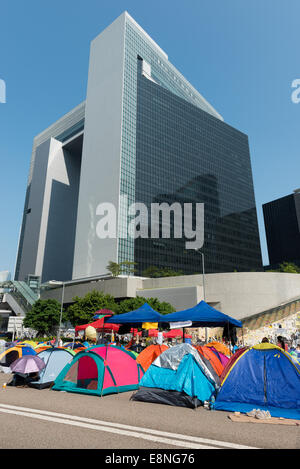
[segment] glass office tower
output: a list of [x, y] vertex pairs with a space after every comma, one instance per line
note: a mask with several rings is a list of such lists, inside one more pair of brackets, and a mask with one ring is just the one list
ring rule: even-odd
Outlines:
[[[17, 261], [16, 278], [23, 279], [27, 274], [40, 275], [43, 281], [51, 279], [64, 280], [91, 277], [107, 273], [108, 262], [135, 261], [139, 275], [149, 266], [166, 267], [189, 274], [201, 271], [201, 257], [199, 252], [186, 248], [184, 238], [134, 238], [128, 235], [128, 227], [133, 218], [127, 210], [130, 205], [139, 201], [149, 207], [153, 203], [204, 203], [204, 251], [206, 272], [250, 271], [262, 268], [260, 245], [248, 142], [247, 136], [225, 123], [222, 117], [170, 62], [167, 55], [128, 13], [124, 13], [91, 42], [86, 101], [80, 105], [35, 138]], [[100, 238], [97, 229], [103, 204], [109, 204], [116, 209], [116, 235]]]
[[288, 262], [294, 263], [300, 267], [300, 189], [296, 189], [293, 194], [274, 200], [263, 205], [263, 211], [266, 235], [270, 266], [277, 269], [281, 263]]
[[[202, 251], [205, 255], [206, 272], [248, 271], [261, 268], [261, 255], [248, 142], [247, 136], [200, 108], [180, 97], [160, 84], [145, 78], [140, 65], [138, 69], [137, 90], [136, 169], [135, 188], [136, 200], [147, 204], [150, 212], [151, 203], [188, 203], [203, 202], [205, 217], [204, 245]], [[185, 249], [184, 239], [146, 239], [138, 238], [135, 243], [135, 260], [141, 273], [149, 265], [167, 267], [190, 274], [201, 271], [201, 259], [198, 252]]]
[[[250, 271], [262, 269], [262, 261], [248, 141], [247, 136], [223, 122], [222, 118], [170, 63], [167, 57], [150, 47], [135, 23], [128, 21], [126, 25], [125, 40], [124, 106], [123, 122], [121, 174], [121, 193], [128, 195], [128, 201], [143, 202], [150, 208], [151, 203], [198, 202], [205, 203], [205, 241], [202, 251], [205, 255], [206, 272]], [[185, 248], [185, 239], [138, 239], [119, 239], [119, 261], [130, 259], [136, 262], [137, 273], [141, 274], [148, 266], [167, 267], [189, 274], [201, 271], [201, 258], [199, 253]]]

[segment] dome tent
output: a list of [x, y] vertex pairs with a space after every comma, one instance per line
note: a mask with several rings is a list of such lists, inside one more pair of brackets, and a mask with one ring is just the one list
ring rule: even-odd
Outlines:
[[139, 363], [140, 363], [144, 370], [145, 371], [146, 371], [157, 357], [166, 350], [169, 348], [165, 345], [153, 344], [146, 347], [138, 356], [136, 360], [138, 364]]
[[103, 396], [107, 394], [123, 392], [137, 389], [139, 381], [143, 374], [143, 370], [133, 357], [131, 353], [115, 345], [96, 345], [78, 353], [73, 359], [71, 363], [67, 364], [55, 380], [53, 390], [63, 391], [96, 395]]
[[30, 386], [40, 389], [43, 389], [51, 386], [51, 385], [64, 367], [71, 362], [75, 354], [76, 353], [70, 350], [61, 348], [51, 347], [40, 352], [36, 355], [45, 361], [45, 368], [39, 372], [39, 380], [30, 382]]
[[228, 357], [232, 356], [231, 355], [230, 349], [224, 344], [220, 342], [217, 341], [213, 341], [206, 344], [207, 347], [210, 347]]
[[219, 377], [222, 373], [224, 369], [224, 367], [221, 361], [217, 355], [212, 351], [212, 349], [204, 345], [202, 346], [198, 345], [194, 345], [194, 346], [198, 351], [198, 352], [206, 358], [210, 362], [212, 366], [215, 370]]
[[292, 360], [288, 353], [275, 345], [270, 343], [263, 343], [249, 348], [243, 351], [233, 363], [223, 381], [215, 402], [213, 406], [214, 410], [238, 411], [244, 413], [249, 412], [255, 408], [260, 410], [269, 411], [272, 417], [279, 417], [295, 419], [300, 419], [300, 366]]
[[224, 354], [213, 347], [208, 347], [215, 355], [218, 358], [224, 368], [226, 366], [229, 360], [229, 357], [228, 357]]
[[140, 382], [140, 390], [131, 397], [132, 400], [150, 402], [194, 408], [201, 405], [215, 395], [220, 383], [219, 378], [208, 360], [203, 356], [191, 345], [185, 343], [170, 348], [159, 355], [146, 372]]
[[247, 348], [249, 347], [245, 346], [236, 351], [230, 358], [228, 362], [223, 369], [222, 373], [220, 377], [221, 383], [222, 383], [234, 363], [237, 359]]
[[3, 352], [0, 356], [0, 364], [3, 369], [10, 369], [10, 365], [17, 359], [22, 357], [26, 355], [36, 355], [36, 353], [33, 348], [25, 345], [15, 345], [17, 346], [10, 347]]

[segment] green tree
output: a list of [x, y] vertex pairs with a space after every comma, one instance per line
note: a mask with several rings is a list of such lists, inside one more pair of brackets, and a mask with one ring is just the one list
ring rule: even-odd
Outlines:
[[106, 267], [107, 270], [111, 273], [113, 277], [116, 277], [121, 274], [121, 265], [115, 262], [111, 261], [109, 261], [108, 265]]
[[[33, 329], [37, 331], [40, 336], [46, 334], [51, 335], [55, 334], [60, 322], [61, 304], [57, 300], [53, 299], [48, 299], [44, 300], [38, 299], [33, 305], [32, 309], [27, 313], [23, 323], [24, 327]], [[62, 318], [62, 322], [66, 322], [67, 318], [65, 311], [63, 311]]]
[[278, 269], [266, 270], [266, 272], [275, 272], [294, 273], [300, 273], [300, 267], [295, 264], [294, 263], [285, 261], [286, 262], [284, 262], [280, 264]]
[[152, 298], [137, 297], [133, 298], [127, 299], [121, 301], [118, 309], [118, 313], [124, 313], [132, 311], [137, 309], [143, 305], [144, 303], [148, 303], [151, 307], [157, 311], [162, 314], [167, 314], [175, 311], [175, 308], [170, 304], [166, 302], [161, 302], [156, 298]]
[[125, 273], [126, 275], [130, 275], [130, 273], [135, 273], [136, 271], [135, 267], [133, 267], [137, 265], [137, 263], [136, 262], [130, 261], [124, 261], [120, 263], [121, 271]]
[[157, 278], [164, 277], [177, 276], [184, 275], [184, 271], [176, 271], [170, 268], [166, 267], [161, 268], [154, 266], [149, 266], [149, 267], [145, 269], [142, 273], [143, 277]]
[[300, 273], [300, 269], [296, 264], [289, 262], [283, 262], [279, 267], [279, 272], [292, 273]]
[[67, 309], [67, 315], [68, 319], [74, 327], [78, 325], [86, 324], [92, 321], [93, 316], [97, 310], [104, 309], [108, 309], [117, 313], [118, 305], [112, 295], [106, 294], [95, 290], [88, 293], [83, 297], [79, 297], [77, 296], [73, 298], [73, 302]]
[[114, 261], [109, 261], [108, 265], [106, 267], [107, 270], [111, 273], [113, 277], [117, 277], [117, 276], [122, 274], [123, 273], [126, 275], [130, 275], [130, 273], [135, 273], [136, 271], [135, 267], [134, 266], [138, 264], [135, 262], [126, 260], [120, 263], [112, 262]]

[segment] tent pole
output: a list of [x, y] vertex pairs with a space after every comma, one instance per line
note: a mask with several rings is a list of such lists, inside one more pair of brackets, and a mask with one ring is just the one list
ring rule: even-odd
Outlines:
[[[229, 332], [229, 321], [227, 321], [227, 329], [228, 337], [228, 341], [231, 345], [231, 342]], [[231, 349], [230, 347], [230, 351], [231, 353]]]
[[[202, 259], [202, 268], [203, 286], [203, 298], [206, 303], [206, 299], [205, 282], [205, 272], [204, 257], [204, 253], [200, 251], [199, 251], [201, 255]], [[205, 328], [205, 343], [207, 343], [208, 339], [208, 331], [206, 326]]]

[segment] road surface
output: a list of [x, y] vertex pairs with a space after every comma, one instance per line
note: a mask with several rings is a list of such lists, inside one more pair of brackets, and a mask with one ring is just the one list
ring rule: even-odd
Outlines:
[[10, 387], [2, 388], [2, 383], [10, 381], [11, 375], [0, 373], [0, 424], [1, 432], [0, 449], [104, 449], [108, 450], [123, 449], [133, 450], [142, 449], [166, 449], [182, 451], [187, 450], [216, 449], [300, 449], [300, 426], [293, 426], [231, 422], [229, 418], [230, 412], [210, 411], [201, 407], [196, 410], [157, 404], [130, 401], [131, 392], [101, 397], [55, 391], [49, 389], [39, 390], [30, 388]]

